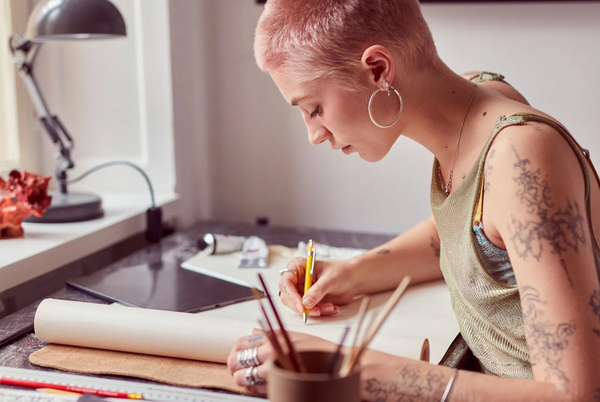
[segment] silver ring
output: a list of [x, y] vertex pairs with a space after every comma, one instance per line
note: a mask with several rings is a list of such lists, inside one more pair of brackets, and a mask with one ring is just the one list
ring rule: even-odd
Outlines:
[[238, 362], [242, 368], [247, 368], [253, 366], [257, 366], [261, 364], [258, 358], [258, 346], [251, 348], [242, 350], [238, 352], [237, 358]]
[[386, 81], [386, 86], [385, 90], [389, 97], [393, 91], [397, 96], [399, 100], [400, 104], [399, 112], [395, 120], [391, 124], [387, 125], [383, 125], [376, 122], [373, 116], [372, 111], [372, 103], [375, 96], [378, 92], [383, 89], [378, 88], [374, 91], [369, 100], [368, 105], [368, 113], [371, 120], [374, 125], [380, 128], [387, 128], [391, 127], [397, 123], [401, 116], [403, 111], [403, 100], [401, 96], [397, 90]]
[[285, 268], [278, 271], [281, 277], [284, 273], [288, 273], [288, 272], [293, 274], [297, 276], [298, 276], [298, 274], [296, 270], [289, 269]]
[[238, 352], [237, 358], [238, 362], [242, 368], [244, 368], [249, 367], [244, 364], [246, 363], [245, 356], [246, 350], [242, 350]]
[[248, 354], [249, 350], [247, 349], [245, 349], [238, 352], [238, 361], [240, 365], [242, 368], [246, 368], [250, 366], [249, 361]]
[[258, 358], [258, 347], [255, 347], [251, 349], [251, 366], [256, 366], [260, 365], [260, 362]]
[[255, 367], [251, 367], [251, 377], [253, 382], [252, 385], [257, 385], [266, 383], [266, 380], [262, 378], [259, 377], [257, 371], [258, 371], [258, 367], [254, 366]]
[[255, 367], [248, 367], [247, 371], [246, 369], [245, 377], [246, 383], [251, 386], [255, 385], [256, 383], [256, 382], [253, 376], [253, 369], [255, 369]]

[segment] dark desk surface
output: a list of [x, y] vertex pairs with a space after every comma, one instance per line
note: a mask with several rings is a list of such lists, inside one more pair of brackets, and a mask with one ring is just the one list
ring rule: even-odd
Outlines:
[[[246, 236], [254, 235], [262, 238], [269, 244], [279, 244], [295, 248], [299, 242], [311, 238], [318, 242], [340, 247], [373, 248], [389, 240], [392, 236], [298, 228], [264, 227], [242, 224], [207, 222], [198, 224], [184, 231], [175, 233], [163, 239], [160, 244], [150, 245], [104, 268], [100, 272], [107, 273], [134, 265], [155, 261], [163, 258], [184, 261], [198, 252], [196, 240], [207, 232]], [[28, 355], [44, 346], [32, 333], [17, 339], [0, 349], [0, 366], [23, 368], [41, 370], [49, 370], [31, 364], [28, 360]], [[0, 339], [15, 333], [32, 324], [38, 301], [0, 320]], [[460, 368], [467, 356], [468, 348], [459, 335], [444, 358], [442, 364]], [[50, 295], [39, 295], [40, 300], [49, 297], [61, 299], [107, 303], [101, 300], [71, 288], [64, 288]]]

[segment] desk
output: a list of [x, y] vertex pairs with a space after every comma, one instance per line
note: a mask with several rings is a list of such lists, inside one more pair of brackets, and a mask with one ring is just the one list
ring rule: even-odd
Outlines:
[[[163, 239], [160, 244], [150, 245], [104, 268], [100, 272], [106, 273], [162, 258], [171, 258], [184, 261], [197, 253], [196, 240], [208, 232], [246, 236], [255, 235], [264, 239], [269, 244], [279, 244], [295, 248], [299, 242], [311, 238], [318, 242], [340, 247], [373, 248], [389, 240], [393, 236], [320, 230], [301, 228], [262, 227], [243, 224], [204, 222], [196, 225], [184, 231], [175, 233]], [[52, 370], [32, 365], [28, 360], [28, 355], [44, 346], [33, 334], [27, 334], [0, 349], [0, 366], [44, 370]], [[0, 339], [17, 332], [24, 327], [31, 325], [38, 303], [36, 302], [0, 320]], [[468, 348], [460, 335], [455, 340], [441, 363], [453, 367], [462, 367], [469, 356]], [[40, 300], [49, 297], [68, 300], [86, 301], [100, 303], [106, 302], [71, 288], [64, 288], [50, 295], [39, 295]]]

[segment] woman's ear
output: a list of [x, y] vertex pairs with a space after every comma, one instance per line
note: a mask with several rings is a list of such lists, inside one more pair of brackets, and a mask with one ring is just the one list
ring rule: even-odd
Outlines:
[[391, 86], [394, 79], [395, 71], [395, 65], [393, 56], [388, 50], [388, 49], [380, 45], [373, 45], [366, 49], [363, 54], [361, 60], [361, 66], [365, 74], [368, 85], [372, 85], [378, 88], [385, 89], [386, 80]]

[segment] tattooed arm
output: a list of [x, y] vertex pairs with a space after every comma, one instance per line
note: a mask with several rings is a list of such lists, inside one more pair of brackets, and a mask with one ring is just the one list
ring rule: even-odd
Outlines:
[[410, 275], [414, 284], [441, 278], [441, 271], [439, 267], [440, 244], [433, 216], [403, 234], [376, 248], [347, 261], [317, 261], [315, 267], [314, 285], [303, 297], [300, 293], [303, 285], [305, 259], [295, 259], [290, 262], [287, 268], [296, 271], [297, 275], [287, 274], [282, 276], [279, 283], [280, 297], [283, 303], [292, 309], [302, 313], [304, 307], [311, 309], [311, 315], [328, 315], [337, 314], [339, 310], [338, 305], [348, 303], [356, 295], [375, 293], [395, 288], [405, 275]]
[[428, 281], [441, 278], [441, 272], [439, 267], [440, 243], [433, 217], [431, 216], [408, 231], [381, 246], [359, 256], [350, 261], [357, 276], [360, 280], [356, 283], [357, 294], [373, 293], [395, 288], [405, 275], [412, 276], [412, 284]]
[[[362, 398], [369, 401], [384, 402], [439, 402], [455, 369], [443, 366], [437, 366], [424, 362], [411, 360], [389, 355], [376, 351], [368, 350], [362, 360], [361, 385], [361, 392]], [[570, 401], [567, 397], [559, 392], [551, 385], [543, 382], [503, 378], [499, 377], [461, 370], [456, 377], [447, 401], [452, 402], [458, 401], [463, 402], [527, 402], [534, 401], [557, 402]]]
[[[439, 402], [454, 371], [450, 368], [399, 357], [376, 351], [367, 350], [361, 359], [361, 395], [363, 400], [382, 402]], [[529, 402], [533, 401], [556, 402], [570, 401], [565, 395], [560, 393], [550, 384], [536, 381], [508, 379], [466, 371], [459, 371], [447, 401], [452, 402]], [[248, 386], [246, 375], [247, 369], [241, 366], [238, 359], [238, 351], [258, 346], [258, 360], [264, 363], [257, 367], [259, 377], [268, 379], [268, 373], [272, 366], [268, 361], [275, 356], [271, 346], [263, 336], [254, 335], [238, 339], [228, 358], [228, 367], [236, 383], [241, 386]], [[333, 352], [337, 345], [306, 334], [289, 332], [297, 350], [321, 350]], [[260, 393], [266, 393], [266, 387], [262, 385], [251, 389]]]
[[313, 278], [314, 284], [304, 296], [300, 295], [304, 287], [304, 276], [306, 260], [302, 258], [294, 258], [287, 264], [287, 269], [296, 272], [282, 275], [279, 283], [280, 299], [287, 306], [301, 314], [305, 307], [310, 309], [310, 315], [331, 315], [339, 313], [339, 305], [347, 304], [357, 295], [373, 293], [395, 288], [405, 275], [411, 275], [413, 284], [441, 278], [439, 259], [440, 248], [439, 239], [433, 218], [431, 217], [410, 230], [383, 245], [347, 261], [334, 261], [316, 260]]
[[600, 293], [586, 210], [584, 177], [576, 156], [564, 139], [550, 127], [535, 123], [506, 128], [495, 141], [494, 172], [486, 180], [484, 211], [484, 228], [491, 239], [498, 238], [509, 254], [520, 291], [528, 348], [534, 376], [537, 381], [549, 383], [569, 400], [596, 401], [600, 399], [600, 371], [597, 363], [600, 359]]

